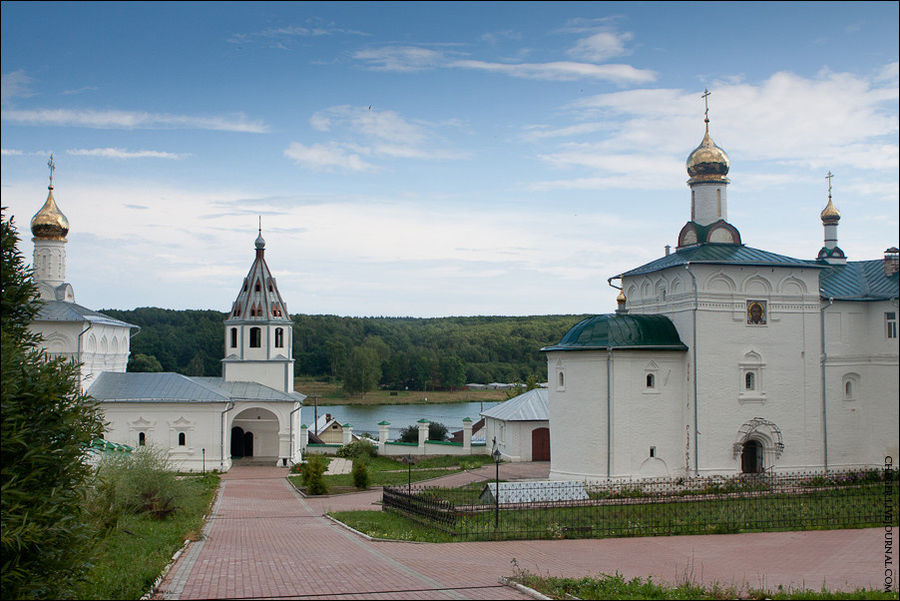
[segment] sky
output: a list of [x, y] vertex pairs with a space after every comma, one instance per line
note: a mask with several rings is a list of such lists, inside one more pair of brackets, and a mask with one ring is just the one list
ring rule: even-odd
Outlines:
[[832, 172], [833, 201], [842, 214], [837, 241], [850, 260], [876, 259], [898, 242], [898, 3], [565, 3], [109, 3], [2, 2], [1, 203], [20, 229], [22, 252], [30, 262], [33, 247], [28, 225], [47, 197], [49, 155], [55, 155], [54, 198], [69, 220], [67, 275], [79, 304], [92, 308], [229, 309], [252, 262], [260, 217], [268, 262], [291, 313], [381, 316], [517, 315], [603, 313], [614, 310], [616, 293], [606, 279], [662, 256], [691, 214], [685, 160], [703, 138], [704, 90], [709, 89], [710, 134], [731, 160], [728, 215], [746, 245], [800, 258], [814, 258], [824, 242], [819, 214], [827, 201], [827, 172]]

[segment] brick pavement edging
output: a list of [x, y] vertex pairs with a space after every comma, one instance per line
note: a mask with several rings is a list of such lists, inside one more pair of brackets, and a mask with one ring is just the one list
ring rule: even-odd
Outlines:
[[508, 587], [513, 588], [535, 599], [546, 601], [552, 601], [552, 598], [545, 595], [531, 588], [507, 578], [500, 576], [497, 581]]

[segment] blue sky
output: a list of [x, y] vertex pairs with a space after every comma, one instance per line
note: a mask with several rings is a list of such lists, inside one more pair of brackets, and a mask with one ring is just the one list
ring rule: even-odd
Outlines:
[[[710, 88], [711, 135], [731, 158], [728, 216], [750, 246], [803, 258], [814, 258], [824, 239], [819, 214], [827, 199], [826, 171], [833, 171], [833, 198], [842, 215], [838, 242], [852, 260], [875, 259], [898, 240], [898, 3], [311, 3], [69, 3], [3, 2], [2, 12], [2, 201], [23, 231], [46, 197], [48, 154], [56, 155], [55, 197], [70, 221], [67, 274], [79, 303], [95, 308], [171, 307], [228, 310], [251, 263], [258, 216], [262, 216], [269, 264], [292, 313], [419, 316], [609, 312], [616, 306], [607, 278], [661, 256], [691, 214], [684, 160], [703, 136], [703, 88]], [[31, 257], [30, 234], [21, 247]]]

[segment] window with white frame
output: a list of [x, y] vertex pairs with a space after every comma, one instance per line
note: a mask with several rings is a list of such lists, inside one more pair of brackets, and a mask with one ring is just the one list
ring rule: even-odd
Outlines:
[[758, 352], [752, 350], [746, 353], [739, 364], [740, 381], [739, 382], [739, 393], [738, 397], [740, 401], [760, 402], [765, 400], [766, 396], [763, 379], [765, 364], [761, 356]]
[[646, 394], [659, 393], [659, 366], [655, 361], [651, 360], [645, 367], [643, 373], [643, 392]]
[[897, 325], [896, 312], [885, 312], [885, 326], [886, 338], [891, 339], [897, 339]]
[[861, 379], [858, 373], [847, 373], [842, 378], [841, 388], [843, 401], [852, 401], [857, 399], [860, 391], [860, 385]]

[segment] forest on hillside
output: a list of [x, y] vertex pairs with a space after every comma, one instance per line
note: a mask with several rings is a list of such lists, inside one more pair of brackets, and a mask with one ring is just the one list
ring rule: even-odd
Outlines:
[[[363, 392], [379, 387], [393, 389], [455, 389], [467, 383], [523, 382], [531, 376], [545, 382], [547, 375], [546, 361], [539, 348], [558, 342], [571, 327], [586, 316], [571, 315], [454, 317], [437, 318], [345, 317], [330, 315], [293, 315], [293, 354], [295, 361], [295, 375], [333, 381], [340, 380], [349, 392]], [[103, 313], [141, 327], [141, 331], [132, 337], [128, 371], [172, 371], [190, 375], [219, 376], [224, 350], [224, 313], [213, 311], [140, 308], [128, 311], [105, 309]]]

